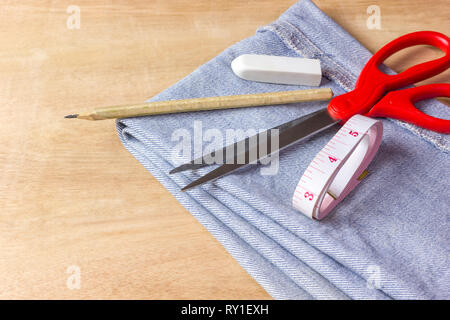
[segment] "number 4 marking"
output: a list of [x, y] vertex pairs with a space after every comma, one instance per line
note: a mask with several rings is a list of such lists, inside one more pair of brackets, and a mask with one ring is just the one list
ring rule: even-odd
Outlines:
[[338, 160], [336, 158], [329, 156], [329, 159], [331, 163], [335, 162]]

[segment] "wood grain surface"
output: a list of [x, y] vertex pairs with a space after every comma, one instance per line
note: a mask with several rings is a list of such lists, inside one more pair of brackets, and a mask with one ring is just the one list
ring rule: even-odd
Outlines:
[[[8, 0], [0, 2], [0, 171], [0, 298], [127, 299], [264, 299], [270, 297], [238, 264], [223, 248], [124, 148], [119, 141], [113, 121], [88, 122], [63, 119], [64, 115], [98, 106], [139, 103], [165, 89], [234, 43], [253, 34], [258, 26], [272, 22], [296, 0], [196, 0], [130, 0], [16, 1]], [[375, 51], [393, 38], [408, 32], [427, 29], [446, 33], [450, 29], [448, 1], [367, 1], [317, 0], [316, 4], [371, 50]], [[389, 64], [397, 70], [437, 55], [434, 49], [421, 46], [389, 60]], [[374, 3], [381, 7], [381, 30], [368, 30], [366, 8]], [[67, 29], [67, 7], [77, 5], [81, 11], [80, 29]], [[80, 288], [73, 288], [73, 276], [71, 266], [80, 270]], [[449, 81], [448, 72], [433, 80]]]

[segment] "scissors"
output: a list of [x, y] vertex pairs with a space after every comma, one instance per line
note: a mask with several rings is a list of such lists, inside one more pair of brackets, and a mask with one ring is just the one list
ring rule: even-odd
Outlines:
[[[413, 103], [423, 100], [436, 97], [450, 97], [450, 83], [431, 84], [399, 90], [396, 90], [434, 76], [450, 68], [450, 39], [446, 35], [431, 31], [420, 31], [404, 35], [390, 42], [383, 47], [366, 63], [356, 83], [353, 91], [334, 97], [326, 108], [288, 122], [193, 160], [172, 170], [170, 174], [187, 170], [197, 169], [209, 165], [207, 160], [221, 152], [226, 160], [224, 164], [184, 187], [182, 191], [186, 190], [221, 177], [253, 162], [251, 155], [256, 154], [256, 160], [260, 160], [265, 157], [337, 124], [343, 124], [354, 115], [359, 114], [370, 117], [383, 117], [401, 120], [433, 131], [450, 134], [450, 120], [441, 119], [425, 114], [415, 107]], [[415, 65], [396, 75], [387, 75], [377, 68], [389, 57], [400, 50], [417, 45], [429, 45], [439, 48], [445, 53], [443, 57], [430, 61]], [[279, 145], [272, 148], [268, 146], [272, 132], [278, 132]], [[270, 152], [256, 152], [263, 147]], [[259, 141], [256, 145], [252, 147], [250, 141]], [[233, 155], [226, 159], [227, 153]], [[244, 158], [246, 161], [237, 161]]]

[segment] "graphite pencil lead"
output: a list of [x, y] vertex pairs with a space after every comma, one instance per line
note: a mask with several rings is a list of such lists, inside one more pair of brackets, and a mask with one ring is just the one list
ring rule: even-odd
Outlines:
[[63, 118], [77, 118], [78, 116], [78, 114], [70, 114], [72, 115], [68, 115]]

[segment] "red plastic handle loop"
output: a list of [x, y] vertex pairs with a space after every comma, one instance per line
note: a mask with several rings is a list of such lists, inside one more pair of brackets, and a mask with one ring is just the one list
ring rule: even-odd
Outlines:
[[[330, 115], [337, 120], [347, 120], [355, 114], [367, 114], [370, 110], [388, 91], [404, 87], [434, 76], [444, 71], [450, 67], [450, 39], [445, 35], [437, 32], [429, 31], [421, 31], [404, 35], [390, 42], [380, 49], [367, 63], [363, 69], [359, 77], [354, 90], [342, 95], [336, 97], [330, 101], [328, 108]], [[393, 54], [405, 48], [417, 45], [430, 45], [440, 49], [446, 54], [443, 57], [413, 66], [398, 74], [394, 75], [388, 75], [380, 71], [378, 67], [383, 61]], [[405, 112], [397, 115], [399, 119], [409, 122], [415, 121], [415, 118], [410, 118], [410, 114]], [[384, 116], [391, 117], [391, 112], [385, 112]]]
[[428, 115], [424, 113], [414, 106], [414, 103], [423, 100], [438, 97], [450, 97], [450, 84], [438, 83], [440, 84], [432, 84], [396, 91], [392, 91], [387, 94], [367, 113], [367, 116], [372, 117], [388, 117], [401, 120], [407, 118], [409, 122], [427, 129], [443, 133], [450, 134], [450, 120], [441, 119]]

